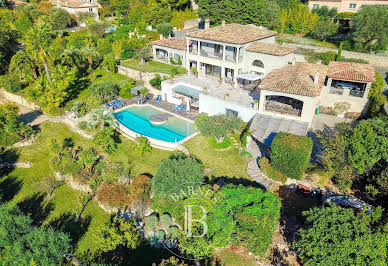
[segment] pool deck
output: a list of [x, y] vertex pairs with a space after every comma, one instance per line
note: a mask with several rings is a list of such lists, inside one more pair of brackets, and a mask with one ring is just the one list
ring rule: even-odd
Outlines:
[[[183, 117], [192, 121], [195, 121], [197, 117], [199, 114], [199, 112], [195, 110], [187, 111], [185, 110], [179, 111], [175, 109], [175, 105], [164, 101], [156, 102], [156, 95], [155, 98], [150, 99], [145, 102], [144, 104], [149, 104], [153, 106], [164, 110], [175, 115]], [[137, 97], [130, 99], [125, 99], [119, 98], [120, 100], [125, 102], [127, 104], [122, 108], [121, 108], [117, 110], [122, 110], [127, 108], [128, 106], [133, 105], [138, 105], [137, 101], [138, 101]]]

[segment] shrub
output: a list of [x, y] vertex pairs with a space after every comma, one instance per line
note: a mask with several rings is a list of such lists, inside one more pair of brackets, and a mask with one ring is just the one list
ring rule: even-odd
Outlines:
[[137, 95], [132, 94], [131, 89], [134, 87], [131, 85], [126, 85], [121, 88], [120, 87], [119, 95], [121, 98], [130, 99], [136, 96]]
[[319, 57], [321, 60], [322, 64], [327, 65], [332, 61], [335, 61], [336, 57], [337, 54], [335, 52], [329, 51], [327, 52], [325, 52], [319, 53]]
[[173, 33], [173, 25], [170, 23], [160, 23], [162, 24], [158, 24], [156, 27], [157, 32], [165, 37], [169, 37], [168, 36]]
[[106, 31], [106, 30], [109, 26], [110, 25], [106, 22], [95, 22], [88, 25], [87, 24], [88, 31], [89, 31], [91, 35], [101, 38], [105, 35]]
[[242, 150], [242, 151], [239, 152], [239, 154], [243, 157], [248, 158], [252, 158], [253, 157], [251, 153], [247, 151]]
[[284, 184], [287, 180], [287, 176], [286, 176], [279, 171], [273, 168], [268, 159], [269, 158], [263, 157], [262, 157], [259, 162], [260, 168], [267, 177], [273, 180], [278, 181]]
[[233, 141], [229, 138], [224, 138], [223, 142], [217, 142], [217, 140], [213, 138], [212, 137], [209, 141], [209, 144], [212, 148], [217, 149], [225, 149], [229, 147], [233, 144]]
[[188, 157], [181, 153], [177, 153], [164, 160], [159, 167], [154, 178], [152, 178], [152, 190], [157, 194], [165, 195], [172, 193], [179, 193], [181, 189], [186, 189], [188, 183], [194, 186], [202, 184], [204, 180], [204, 169], [202, 163], [194, 158]]
[[166, 235], [165, 231], [161, 229], [157, 231], [156, 236], [159, 241], [163, 241], [165, 239]]
[[156, 77], [150, 80], [150, 85], [152, 85], [155, 89], [160, 90], [161, 90], [161, 84], [162, 80], [160, 76], [161, 75], [156, 75]]
[[165, 213], [161, 216], [160, 220], [162, 225], [162, 226], [166, 227], [170, 226], [172, 222], [172, 219], [170, 215], [171, 214]]
[[343, 56], [340, 60], [340, 61], [345, 62], [351, 62], [365, 64], [369, 64], [369, 62], [367, 60], [359, 58], [343, 58]]
[[117, 71], [116, 66], [116, 62], [115, 57], [113, 53], [109, 53], [111, 54], [106, 55], [102, 63], [102, 65], [106, 67], [109, 71], [114, 72], [116, 72]]
[[134, 53], [135, 54], [133, 50], [129, 49], [125, 50], [124, 50], [121, 55], [121, 59], [124, 60], [130, 59], [134, 57]]
[[125, 207], [129, 204], [130, 200], [129, 194], [128, 185], [118, 182], [114, 182], [116, 183], [105, 183], [101, 184], [98, 190], [97, 195], [98, 200], [102, 203], [107, 205], [111, 207]]
[[143, 218], [144, 214], [150, 203], [151, 185], [151, 178], [145, 175], [140, 175], [135, 178], [132, 182], [130, 188], [131, 208], [135, 211]]
[[171, 56], [170, 61], [170, 63], [174, 65], [177, 65], [177, 63]]
[[276, 135], [271, 145], [271, 162], [274, 168], [289, 177], [296, 179], [301, 179], [308, 165], [312, 151], [313, 143], [311, 138], [304, 136], [299, 136], [283, 132], [281, 132]]
[[157, 216], [155, 215], [150, 215], [150, 216], [146, 218], [145, 225], [145, 229], [149, 231], [154, 231], [156, 228], [159, 222], [159, 220]]
[[23, 87], [22, 84], [17, 76], [10, 75], [6, 75], [0, 78], [0, 86], [1, 86], [7, 91], [13, 93], [20, 91]]
[[89, 126], [87, 121], [83, 121], [79, 123], [78, 124], [78, 128], [82, 130], [86, 130], [88, 127]]
[[178, 60], [177, 63], [178, 65], [182, 65], [183, 64], [182, 61], [181, 56], [178, 56]]
[[142, 155], [147, 154], [151, 152], [152, 148], [147, 138], [142, 136], [138, 139], [138, 141], [135, 149], [136, 151], [136, 152]]
[[177, 226], [170, 226], [168, 230], [168, 237], [174, 239], [178, 237], [179, 229]]
[[72, 19], [70, 15], [65, 9], [59, 8], [53, 8], [49, 13], [49, 18], [51, 19], [51, 23], [54, 30], [58, 30], [68, 28], [66, 27], [71, 26], [72, 22]]
[[204, 136], [212, 136], [218, 140], [222, 140], [222, 138], [226, 136], [230, 133], [241, 128], [242, 124], [241, 118], [222, 115], [209, 116], [206, 114], [200, 114], [195, 121], [195, 125], [200, 131]]

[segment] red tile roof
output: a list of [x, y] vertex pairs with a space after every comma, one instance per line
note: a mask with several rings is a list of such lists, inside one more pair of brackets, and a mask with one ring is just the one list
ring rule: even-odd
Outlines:
[[60, 6], [63, 7], [75, 8], [80, 7], [98, 7], [98, 5], [97, 1], [89, 2], [90, 1], [76, 0], [58, 0], [60, 1], [55, 0], [51, 0], [53, 6], [57, 6], [57, 5], [59, 1]]
[[248, 46], [246, 50], [250, 52], [253, 52], [267, 54], [278, 56], [283, 56], [292, 53], [297, 50], [295, 49], [297, 48], [289, 47], [285, 46], [274, 43], [269, 43], [258, 41]]
[[[290, 65], [274, 70], [266, 76], [266, 78], [258, 85], [259, 89], [286, 93], [291, 94], [313, 97], [319, 96], [324, 85], [325, 80], [327, 72], [327, 66], [323, 65], [314, 64], [306, 63], [298, 63], [293, 66]], [[320, 73], [319, 74], [318, 84], [314, 83], [314, 80], [316, 73]]]
[[172, 37], [174, 38], [168, 38], [152, 42], [153, 45], [157, 45], [159, 46], [171, 48], [185, 51], [187, 49], [187, 45], [186, 40], [185, 38]]
[[350, 81], [354, 81], [371, 82], [375, 81], [375, 70], [372, 66], [368, 64], [364, 64], [349, 62], [343, 62], [331, 61], [328, 66], [328, 77], [334, 79]]
[[218, 26], [213, 28], [202, 30], [197, 31], [186, 34], [186, 36], [196, 38], [207, 40], [215, 41], [240, 45], [256, 41], [268, 37], [277, 35], [277, 32], [264, 29], [262, 29], [254, 25], [231, 24], [227, 24], [223, 26]]

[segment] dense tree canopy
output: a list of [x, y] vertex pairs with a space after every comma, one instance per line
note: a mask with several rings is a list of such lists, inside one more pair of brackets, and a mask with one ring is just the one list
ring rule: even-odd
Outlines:
[[188, 185], [194, 186], [202, 184], [204, 180], [204, 169], [202, 163], [197, 160], [193, 158], [187, 157], [183, 154], [179, 153], [171, 156], [167, 159], [162, 162], [158, 169], [154, 178], [152, 178], [152, 190], [157, 194], [164, 196], [169, 196], [170, 193], [179, 193], [182, 188], [186, 189]]
[[0, 21], [0, 74], [2, 74], [8, 69], [9, 63], [11, 58], [15, 52], [18, 44], [18, 32], [12, 29], [8, 26], [3, 23], [3, 21]]
[[269, 27], [274, 26], [273, 22], [277, 20], [279, 7], [276, 2], [268, 0], [226, 0], [222, 1], [202, 0], [198, 1], [199, 8], [198, 13], [200, 17], [204, 19], [208, 18], [213, 23], [219, 24], [223, 19], [228, 23], [255, 24]]
[[294, 246], [300, 250], [300, 256], [306, 265], [384, 265], [387, 260], [388, 234], [387, 226], [383, 224], [382, 214], [382, 210], [378, 209], [370, 215], [357, 213], [352, 209], [345, 209], [335, 205], [328, 207], [314, 208], [303, 213], [306, 218], [305, 226], [299, 232], [299, 237], [295, 242]]
[[369, 5], [361, 8], [359, 12], [355, 15], [351, 24], [351, 27], [353, 31], [354, 40], [363, 44], [365, 50], [382, 50], [388, 47], [388, 42], [388, 6]]
[[56, 232], [52, 228], [36, 227], [31, 227], [32, 222], [30, 218], [22, 214], [18, 207], [6, 203], [1, 205], [0, 206], [0, 256], [2, 263], [16, 265], [29, 265], [33, 264], [42, 265], [55, 265], [62, 264], [64, 255], [69, 251], [70, 245], [70, 240], [67, 234]]

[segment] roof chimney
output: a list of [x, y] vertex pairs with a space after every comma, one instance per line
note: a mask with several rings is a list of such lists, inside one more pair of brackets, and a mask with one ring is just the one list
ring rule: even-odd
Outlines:
[[314, 83], [317, 84], [318, 84], [320, 74], [318, 73], [320, 72], [316, 72], [314, 79]]
[[209, 19], [205, 19], [205, 23], [204, 27], [205, 29], [209, 29], [210, 27], [210, 20]]
[[226, 21], [224, 20], [222, 20], [222, 26], [225, 26], [226, 25]]

